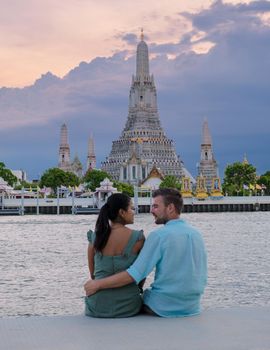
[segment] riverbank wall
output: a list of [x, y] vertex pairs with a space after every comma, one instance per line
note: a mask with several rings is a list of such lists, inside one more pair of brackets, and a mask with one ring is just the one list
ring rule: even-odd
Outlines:
[[[4, 198], [0, 206], [0, 215], [13, 215], [36, 214], [96, 214], [100, 211], [95, 205], [93, 198], [38, 198], [26, 198], [22, 199]], [[251, 196], [247, 197], [235, 197], [207, 198], [202, 200], [195, 198], [184, 198], [184, 207], [183, 212], [188, 213], [213, 212], [242, 212], [265, 211], [270, 211], [270, 196]], [[137, 213], [150, 213], [152, 202], [152, 198], [148, 197], [138, 197], [133, 199]]]

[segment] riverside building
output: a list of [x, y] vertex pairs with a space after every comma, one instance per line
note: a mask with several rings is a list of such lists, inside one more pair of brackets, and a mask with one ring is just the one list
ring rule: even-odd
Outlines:
[[164, 176], [169, 175], [173, 175], [179, 178], [190, 175], [184, 167], [183, 163], [177, 155], [173, 141], [166, 136], [160, 122], [157, 104], [157, 94], [153, 74], [150, 75], [149, 64], [148, 47], [144, 40], [143, 30], [141, 34], [141, 39], [137, 47], [136, 66], [136, 76], [132, 75], [132, 80], [129, 97], [129, 104], [128, 117], [124, 128], [119, 139], [112, 142], [112, 148], [110, 154], [102, 164], [102, 169], [110, 174], [113, 179], [128, 183], [135, 185], [140, 185], [148, 176], [153, 167], [158, 168]]

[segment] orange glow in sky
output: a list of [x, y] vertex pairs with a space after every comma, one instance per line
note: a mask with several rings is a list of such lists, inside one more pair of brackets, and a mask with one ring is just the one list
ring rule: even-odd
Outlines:
[[[65, 1], [45, 0], [14, 0], [8, 1], [0, 0], [1, 9], [0, 16], [0, 43], [1, 47], [0, 54], [0, 87], [21, 87], [32, 84], [35, 80], [48, 71], [58, 76], [62, 77], [82, 61], [89, 61], [97, 56], [109, 56], [118, 50], [133, 49], [120, 39], [126, 33], [139, 34], [142, 26], [150, 42], [162, 43], [179, 41], [179, 34], [183, 34], [190, 29], [191, 24], [178, 14], [185, 11], [195, 12], [211, 5], [212, 1], [208, 0], [169, 0], [147, 0], [128, 1], [124, 0], [69, 0]], [[203, 51], [210, 47], [212, 43], [205, 43], [196, 48]], [[235, 3], [240, 1], [223, 1]]]

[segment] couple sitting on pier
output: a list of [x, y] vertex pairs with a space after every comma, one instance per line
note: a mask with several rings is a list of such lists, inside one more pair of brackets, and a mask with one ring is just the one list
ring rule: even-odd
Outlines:
[[[178, 317], [194, 315], [200, 313], [200, 299], [206, 285], [207, 273], [207, 265], [205, 247], [200, 233], [180, 218], [180, 214], [183, 206], [183, 202], [180, 192], [173, 189], [160, 189], [153, 192], [153, 203], [151, 211], [157, 224], [165, 224], [162, 227], [151, 232], [146, 240], [142, 231], [132, 230], [125, 226], [134, 222], [134, 208], [131, 200], [127, 195], [118, 193], [110, 196], [107, 202], [101, 209], [96, 224], [95, 231], [88, 231], [88, 261], [91, 278], [84, 285], [86, 295], [85, 301], [86, 315], [94, 317], [130, 317], [142, 312], [163, 317]], [[142, 290], [144, 279], [155, 269], [154, 280], [150, 287]]]

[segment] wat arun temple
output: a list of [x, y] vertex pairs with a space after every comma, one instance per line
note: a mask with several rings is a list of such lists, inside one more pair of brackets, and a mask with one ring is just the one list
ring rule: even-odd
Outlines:
[[[204, 121], [203, 126], [200, 161], [197, 166], [198, 172], [196, 180], [192, 176], [185, 167], [179, 156], [177, 155], [173, 140], [168, 138], [162, 128], [158, 112], [157, 101], [157, 93], [154, 81], [154, 77], [149, 70], [149, 62], [148, 47], [144, 40], [143, 31], [140, 42], [137, 46], [136, 61], [136, 75], [132, 75], [132, 81], [129, 96], [129, 105], [127, 121], [119, 138], [113, 141], [111, 152], [104, 162], [101, 163], [101, 169], [110, 174], [113, 180], [127, 183], [138, 186], [144, 183], [153, 173], [157, 173], [163, 177], [167, 175], [171, 175], [175, 176], [184, 184], [188, 184], [188, 192], [192, 193], [190, 188], [201, 183], [199, 191], [210, 192], [212, 187], [213, 181], [221, 181], [218, 177], [218, 167], [214, 157], [212, 146], [212, 142], [208, 126], [207, 120]], [[67, 134], [67, 126], [63, 124], [60, 135], [59, 158], [58, 167], [66, 171], [72, 171], [81, 178], [83, 174], [83, 167], [76, 155], [72, 163], [70, 159], [70, 151]], [[88, 150], [86, 172], [92, 169], [96, 168], [96, 161], [93, 137], [90, 137], [88, 145]]]
[[173, 175], [179, 178], [186, 177], [188, 173], [179, 157], [177, 156], [173, 140], [169, 139], [166, 135], [161, 125], [157, 105], [157, 94], [153, 75], [150, 75], [149, 66], [149, 62], [148, 47], [144, 40], [142, 32], [141, 39], [137, 47], [136, 66], [136, 76], [132, 75], [132, 80], [129, 97], [129, 109], [126, 123], [121, 135], [118, 140], [113, 141], [111, 151], [106, 160], [102, 164], [102, 169], [110, 174], [113, 179], [132, 184], [139, 184], [145, 180], [152, 169], [155, 168], [159, 169], [164, 176], [169, 175]]

